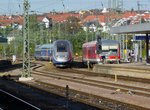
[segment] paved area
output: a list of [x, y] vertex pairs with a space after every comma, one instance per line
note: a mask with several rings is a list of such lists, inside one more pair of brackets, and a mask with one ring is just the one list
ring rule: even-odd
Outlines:
[[118, 74], [116, 75], [126, 76], [139, 78], [143, 78], [150, 79], [150, 65], [145, 63], [124, 63], [120, 64], [98, 64], [94, 66], [93, 71], [96, 72], [108, 74], [114, 74], [112, 75]]

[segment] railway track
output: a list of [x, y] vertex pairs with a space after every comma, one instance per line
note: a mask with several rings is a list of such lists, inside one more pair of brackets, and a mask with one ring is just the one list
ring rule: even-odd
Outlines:
[[1, 89], [0, 90], [0, 94], [1, 98], [0, 103], [0, 110], [8, 110], [12, 109], [17, 110], [17, 109], [22, 110], [39, 110], [41, 109], [37, 107], [19, 98], [15, 96], [14, 95], [7, 92]]
[[110, 89], [116, 91], [114, 90], [120, 89], [121, 91], [122, 92], [127, 93], [131, 91], [134, 93], [132, 94], [139, 95], [149, 97], [150, 97], [150, 89], [146, 88], [132, 86], [123, 84], [119, 84], [111, 82], [93, 80], [85, 78], [76, 77], [72, 76], [74, 77], [70, 76], [61, 74], [63, 73], [58, 73], [56, 74], [52, 72], [48, 72], [38, 71], [36, 69], [36, 72], [40, 72], [36, 73], [32, 72], [34, 74], [38, 74], [39, 76], [39, 74], [40, 73], [40, 75], [41, 75], [41, 73], [44, 73], [43, 76], [50, 77], [63, 80], [69, 81], [77, 83], [79, 83], [83, 84], [97, 87], [101, 88]]
[[[56, 68], [57, 72], [58, 71], [69, 73], [72, 72], [70, 73], [82, 74], [90, 76], [94, 76], [105, 77], [114, 79], [115, 75], [111, 74], [107, 74], [104, 72], [97, 72], [87, 71], [76, 69], [72, 68], [74, 69], [62, 69]], [[127, 76], [117, 75], [117, 77], [119, 80], [132, 81], [137, 82], [146, 83], [150, 84], [150, 80], [145, 78], [141, 78], [133, 77], [129, 76], [131, 77]], [[139, 68], [138, 67], [131, 68], [129, 67], [130, 68], [117, 67], [112, 70], [120, 71], [122, 70], [123, 71], [128, 71], [126, 72], [131, 71], [135, 71], [133, 72], [138, 71]], [[141, 69], [141, 67], [139, 71], [140, 71], [142, 75], [142, 71], [144, 72], [145, 71], [144, 67], [143, 69]], [[150, 74], [150, 72], [149, 73], [147, 72], [146, 74]], [[148, 71], [149, 70], [150, 71], [150, 69], [145, 70]]]
[[[150, 95], [149, 93], [150, 89], [146, 88], [139, 87], [135, 87], [127, 85], [114, 83], [110, 82], [102, 81], [98, 81], [85, 78], [76, 77], [72, 76], [74, 77], [67, 75], [69, 74], [65, 75], [61, 72], [62, 73], [58, 72], [57, 73], [57, 74], [52, 71], [53, 72], [47, 72], [36, 70], [36, 68], [38, 68], [39, 67], [34, 68], [32, 74], [41, 75], [47, 77], [55, 78], [56, 79], [65, 80], [71, 82], [73, 82], [86, 85], [93, 86], [95, 87], [107, 89], [114, 90], [114, 91], [119, 88], [121, 89], [121, 92], [126, 93], [133, 93], [134, 95], [138, 95], [146, 97], [149, 97]], [[92, 94], [84, 93], [80, 91], [77, 91], [72, 89], [70, 90], [76, 93], [74, 94], [84, 94], [83, 98], [85, 96], [92, 96], [94, 100], [95, 99], [98, 99], [109, 100], [109, 102], [114, 102], [117, 104], [112, 104], [114, 105], [118, 104], [120, 107], [120, 105], [124, 105], [124, 104], [128, 107], [132, 107], [138, 109], [136, 108], [140, 109], [138, 108], [142, 109], [146, 109], [143, 107], [139, 106], [126, 103], [121, 102], [114, 100], [103, 97], [97, 96]], [[41, 84], [46, 85], [49, 87], [49, 86], [53, 86], [52, 85], [41, 81], [35, 81]], [[89, 101], [85, 102], [83, 103], [89, 103]], [[56, 88], [62, 88], [60, 87], [56, 86], [58, 87]], [[98, 108], [99, 103], [98, 105], [96, 105]], [[91, 101], [94, 102], [96, 101]], [[63, 89], [65, 89], [64, 87]]]

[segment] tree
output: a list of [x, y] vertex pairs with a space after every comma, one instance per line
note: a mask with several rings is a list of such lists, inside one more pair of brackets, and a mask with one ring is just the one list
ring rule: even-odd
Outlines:
[[71, 42], [73, 46], [74, 50], [74, 53], [79, 53], [79, 55], [82, 55], [82, 44], [86, 42], [86, 32], [84, 31], [82, 31], [73, 36]]
[[62, 26], [64, 27], [62, 31], [66, 33], [67, 34], [75, 34], [82, 30], [81, 25], [79, 23], [80, 19], [79, 19], [75, 17], [71, 16], [72, 17], [68, 17], [66, 20], [66, 22], [64, 22]]
[[37, 15], [35, 14], [31, 15], [29, 17], [29, 29], [33, 31], [31, 32], [35, 32], [39, 29], [38, 28]]
[[145, 23], [146, 22], [143, 17], [141, 20], [141, 23]]
[[36, 40], [37, 32], [40, 32], [38, 30], [38, 26], [37, 15], [35, 14], [31, 15], [29, 17], [29, 28], [30, 32], [29, 30], [30, 42], [30, 53], [33, 54], [34, 53], [34, 49], [36, 44]]

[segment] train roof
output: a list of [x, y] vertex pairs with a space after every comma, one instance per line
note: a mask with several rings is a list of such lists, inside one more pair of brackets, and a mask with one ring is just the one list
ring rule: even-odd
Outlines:
[[53, 47], [53, 44], [45, 44], [38, 46], [37, 50], [38, 49], [48, 49]]
[[118, 41], [114, 40], [110, 40], [106, 39], [108, 40], [102, 40], [102, 43], [113, 43], [111, 44], [116, 43], [120, 43]]
[[71, 42], [67, 40], [57, 40], [54, 42], [60, 42], [62, 41], [67, 42]]
[[60, 42], [66, 42], [70, 45], [71, 45], [70, 41], [66, 40], [56, 40], [54, 43], [55, 46], [55, 43]]
[[[106, 40], [101, 40], [102, 42], [102, 44], [114, 44], [119, 43], [119, 42], [115, 40], [111, 40], [105, 39]], [[96, 44], [97, 41], [93, 41], [85, 43], [82, 45], [89, 45]]]

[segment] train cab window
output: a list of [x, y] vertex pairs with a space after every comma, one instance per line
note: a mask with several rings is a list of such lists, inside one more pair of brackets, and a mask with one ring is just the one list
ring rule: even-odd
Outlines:
[[113, 54], [117, 54], [118, 50], [117, 52], [117, 49], [110, 49], [110, 53]]
[[67, 44], [63, 43], [57, 43], [57, 52], [67, 52]]
[[109, 50], [102, 50], [103, 55], [104, 54], [108, 54]]
[[117, 53], [117, 49], [110, 49], [111, 52], [116, 53]]

